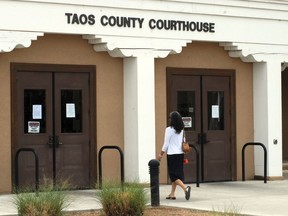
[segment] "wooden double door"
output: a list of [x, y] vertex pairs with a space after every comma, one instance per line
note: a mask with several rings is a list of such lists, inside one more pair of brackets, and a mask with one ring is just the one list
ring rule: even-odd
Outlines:
[[[13, 117], [12, 144], [13, 162], [15, 162], [15, 154], [19, 149], [28, 148], [32, 148], [36, 153], [39, 159], [39, 165], [40, 181], [47, 180], [56, 181], [68, 181], [70, 188], [88, 188], [94, 176], [93, 169], [94, 156], [92, 149], [93, 137], [90, 132], [93, 127], [90, 114], [92, 108], [91, 91], [91, 82], [94, 70], [94, 67], [80, 66], [38, 65], [22, 64], [12, 65], [13, 81]], [[23, 151], [19, 154], [18, 161], [19, 171], [18, 175], [19, 181], [19, 186], [31, 186], [36, 183], [34, 178], [35, 168], [34, 157], [30, 152]]]
[[[207, 70], [202, 71], [189, 69], [178, 69], [170, 68], [167, 73], [168, 99], [168, 113], [176, 109], [182, 116], [184, 121], [186, 137], [189, 143], [193, 145], [199, 153], [199, 165], [200, 181], [205, 182], [233, 180], [233, 152], [232, 139], [233, 123], [231, 119], [231, 99], [232, 95], [231, 86], [231, 73], [222, 73], [221, 71]], [[184, 165], [185, 182], [196, 182], [196, 154], [194, 150], [185, 156], [189, 163]]]

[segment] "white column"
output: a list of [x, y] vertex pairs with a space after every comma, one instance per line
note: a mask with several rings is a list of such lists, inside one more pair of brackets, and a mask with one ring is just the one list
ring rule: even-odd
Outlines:
[[[281, 92], [281, 62], [276, 60], [271, 60], [266, 62], [253, 64], [253, 85], [254, 115], [254, 138], [255, 142], [261, 142], [266, 146], [268, 155], [267, 174], [270, 177], [277, 177], [282, 176], [282, 115]], [[264, 162], [263, 149], [260, 147], [255, 147], [255, 176], [264, 176]]]
[[155, 158], [155, 97], [154, 64], [154, 57], [145, 52], [135, 57], [125, 58], [124, 61], [124, 147], [125, 169], [125, 181], [132, 181], [149, 182], [150, 179], [148, 163], [151, 159]]

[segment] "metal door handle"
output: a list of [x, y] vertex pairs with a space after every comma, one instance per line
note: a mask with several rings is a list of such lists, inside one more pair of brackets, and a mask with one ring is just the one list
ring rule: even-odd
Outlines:
[[53, 145], [54, 141], [54, 137], [53, 136], [49, 136], [47, 146], [48, 144], [51, 148]]
[[59, 147], [57, 146], [62, 145], [62, 141], [61, 143], [60, 140], [59, 136], [56, 136], [55, 143], [56, 141], [56, 146]]
[[[53, 147], [54, 141], [54, 136], [49, 136], [48, 143], [47, 144], [51, 147]], [[60, 142], [59, 136], [55, 136], [55, 146], [58, 147], [60, 146], [58, 145], [62, 145], [62, 142]]]
[[198, 133], [198, 144], [203, 144], [211, 142], [207, 140], [207, 136], [206, 133], [201, 134], [203, 133]]
[[202, 144], [202, 134], [200, 133], [198, 133], [198, 139], [197, 143], [200, 144]]

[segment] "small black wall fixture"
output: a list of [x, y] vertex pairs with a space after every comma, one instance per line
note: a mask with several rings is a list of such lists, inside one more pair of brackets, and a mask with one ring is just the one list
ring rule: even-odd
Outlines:
[[118, 151], [120, 154], [120, 159], [121, 165], [120, 163], [121, 173], [121, 184], [123, 188], [124, 180], [124, 156], [122, 151], [120, 147], [116, 146], [104, 146], [100, 149], [99, 154], [99, 187], [101, 190], [102, 186], [102, 154], [105, 149], [114, 149], [118, 150]]
[[15, 158], [15, 183], [16, 191], [17, 191], [19, 187], [19, 183], [18, 162], [19, 155], [20, 153], [25, 151], [26, 152], [32, 152], [34, 156], [35, 160], [35, 187], [37, 192], [39, 189], [39, 160], [37, 155], [34, 149], [32, 148], [21, 148], [17, 150]]
[[243, 146], [242, 151], [242, 181], [245, 181], [245, 150], [248, 145], [251, 145], [256, 146], [254, 145], [262, 146], [262, 147], [264, 151], [264, 183], [267, 183], [267, 150], [264, 144], [257, 142], [249, 142], [251, 143], [247, 143]]
[[200, 186], [200, 182], [199, 184], [200, 181], [199, 179], [200, 179], [199, 175], [200, 171], [199, 156], [199, 152], [196, 147], [192, 144], [189, 144], [189, 146], [193, 148], [195, 150], [196, 156], [196, 186], [198, 187]]

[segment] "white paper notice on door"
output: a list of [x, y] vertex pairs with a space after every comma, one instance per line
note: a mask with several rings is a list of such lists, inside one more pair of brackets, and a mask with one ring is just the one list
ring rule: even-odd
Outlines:
[[32, 105], [32, 115], [33, 119], [42, 119], [42, 105]]
[[219, 118], [219, 105], [212, 105], [212, 118]]
[[76, 116], [75, 108], [75, 104], [73, 103], [67, 103], [66, 106], [66, 118], [75, 118]]

